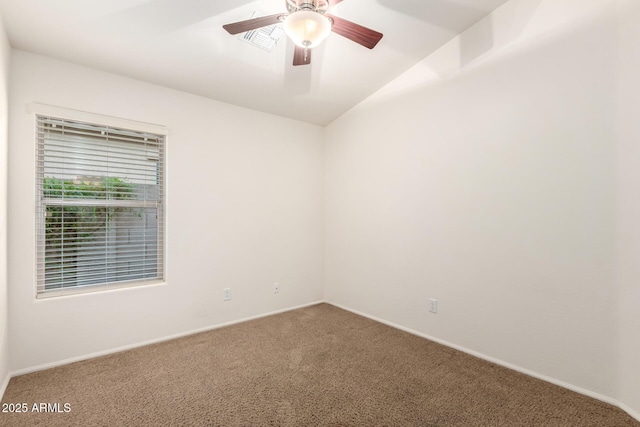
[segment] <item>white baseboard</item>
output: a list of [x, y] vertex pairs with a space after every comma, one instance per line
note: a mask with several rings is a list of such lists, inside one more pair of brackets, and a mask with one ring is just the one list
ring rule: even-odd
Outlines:
[[[10, 372], [5, 382], [5, 388], [10, 378], [26, 374], [44, 370], [77, 362], [120, 352], [167, 341], [199, 333], [213, 330], [269, 316], [307, 307], [319, 304], [325, 302], [321, 300], [313, 302], [261, 314], [214, 325], [196, 329], [155, 339], [92, 353], [56, 361]], [[1, 396], [4, 394], [4, 387]]]
[[11, 373], [9, 371], [6, 376], [1, 386], [0, 391], [0, 399], [1, 401], [3, 397], [8, 385], [10, 380], [12, 377]]
[[619, 401], [616, 405], [619, 407], [629, 415], [638, 421], [640, 421], [640, 412], [636, 411], [625, 404], [620, 402]]
[[640, 421], [640, 413], [615, 399], [592, 391], [530, 370], [507, 362], [446, 341], [380, 318], [344, 306], [330, 301], [325, 301], [326, 303], [353, 313], [370, 319], [394, 328], [435, 342], [507, 368], [550, 383], [593, 398], [620, 408], [636, 420]]
[[4, 377], [0, 379], [2, 383], [0, 387], [0, 401], [3, 397], [8, 385], [11, 378], [10, 365], [10, 360], [8, 344], [8, 325], [5, 321], [4, 329], [0, 333], [0, 348], [2, 353], [0, 356], [3, 362], [0, 371]]

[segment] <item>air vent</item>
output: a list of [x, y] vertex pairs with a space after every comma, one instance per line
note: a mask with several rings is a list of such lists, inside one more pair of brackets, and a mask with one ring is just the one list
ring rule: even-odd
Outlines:
[[[269, 52], [275, 47], [282, 36], [285, 34], [281, 23], [272, 25], [263, 27], [243, 33], [239, 37], [240, 39]], [[256, 16], [256, 12], [253, 12], [252, 18]]]

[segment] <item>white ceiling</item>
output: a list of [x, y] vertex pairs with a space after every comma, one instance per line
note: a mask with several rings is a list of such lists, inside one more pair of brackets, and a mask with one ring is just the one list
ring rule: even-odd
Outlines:
[[0, 8], [11, 45], [16, 48], [108, 71], [229, 103], [321, 125], [326, 125], [496, 8], [507, 0], [345, 0], [330, 9], [330, 13], [383, 33], [384, 37], [372, 51], [333, 33], [321, 46], [313, 50], [311, 66], [292, 67], [293, 43], [284, 36], [270, 53], [225, 32], [221, 25], [250, 18], [255, 11], [257, 17], [286, 11], [285, 0], [37, 0], [0, 0]]

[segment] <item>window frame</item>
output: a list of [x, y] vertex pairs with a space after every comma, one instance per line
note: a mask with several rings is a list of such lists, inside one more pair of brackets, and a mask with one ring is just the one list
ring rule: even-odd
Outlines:
[[[166, 153], [168, 129], [163, 126], [108, 116], [40, 104], [28, 104], [28, 112], [33, 114], [35, 132], [34, 137], [36, 155], [35, 162], [35, 230], [35, 298], [40, 299], [118, 289], [161, 284], [166, 283], [166, 176]], [[45, 260], [44, 249], [46, 242], [46, 206], [95, 206], [136, 208], [157, 208], [158, 223], [156, 232], [157, 264], [156, 277], [64, 287], [59, 289], [45, 289]], [[158, 179], [158, 201], [153, 203], [145, 200], [130, 200], [68, 199], [64, 201], [53, 198], [45, 198], [44, 186], [38, 181], [44, 178], [40, 175], [44, 168], [45, 159], [43, 150], [44, 144], [38, 130], [41, 117], [67, 121], [84, 123], [88, 125], [155, 135], [159, 140]]]

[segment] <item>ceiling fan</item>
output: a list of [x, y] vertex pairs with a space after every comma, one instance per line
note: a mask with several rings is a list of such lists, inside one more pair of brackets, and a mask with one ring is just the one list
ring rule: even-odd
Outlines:
[[223, 28], [228, 32], [233, 35], [253, 30], [282, 22], [285, 32], [295, 44], [293, 62], [294, 66], [311, 64], [311, 54], [310, 49], [320, 44], [332, 31], [372, 50], [383, 36], [383, 34], [352, 22], [326, 13], [327, 10], [344, 0], [285, 0], [287, 12], [242, 21], [224, 25]]

